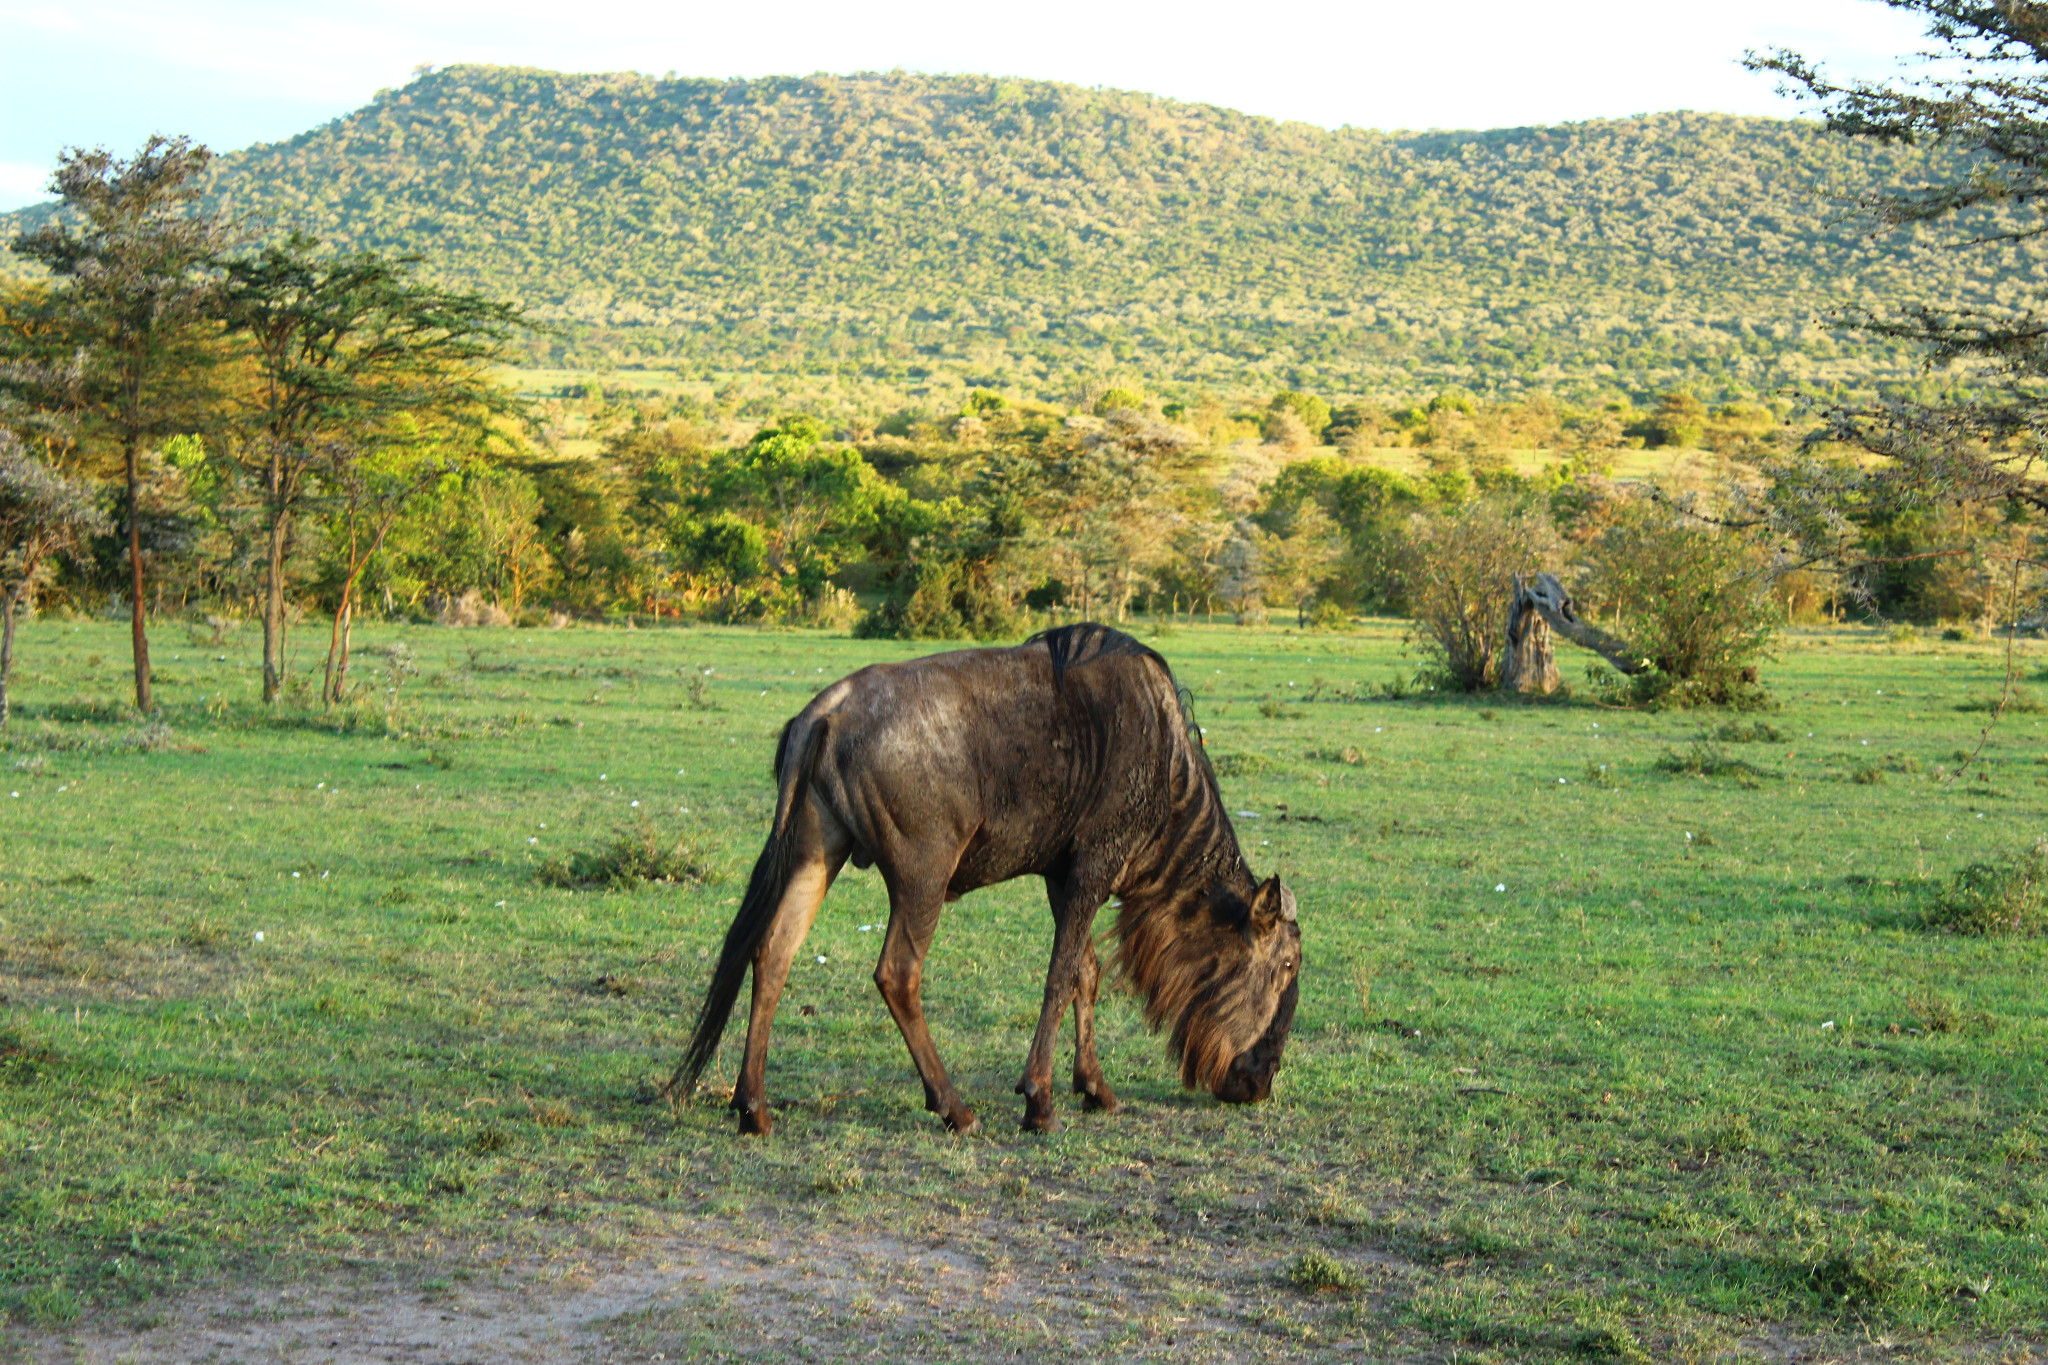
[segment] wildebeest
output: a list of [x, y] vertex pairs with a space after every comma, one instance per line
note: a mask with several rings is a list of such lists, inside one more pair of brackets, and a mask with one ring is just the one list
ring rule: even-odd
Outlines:
[[775, 762], [779, 790], [773, 825], [712, 975], [691, 1044], [670, 1083], [670, 1094], [687, 1095], [714, 1053], [750, 962], [754, 980], [744, 1057], [731, 1100], [744, 1134], [771, 1131], [763, 1077], [771, 1023], [792, 962], [843, 862], [880, 867], [892, 907], [875, 980], [908, 1045], [931, 1109], [959, 1132], [978, 1122], [949, 1079], [927, 1029], [919, 995], [923, 964], [944, 905], [974, 889], [1027, 874], [1044, 877], [1056, 927], [1043, 1004], [1021, 1084], [1027, 1130], [1056, 1127], [1050, 1080], [1060, 1019], [1071, 1001], [1077, 1026], [1073, 1086], [1092, 1110], [1117, 1107], [1094, 1051], [1093, 1018], [1101, 970], [1091, 937], [1097, 909], [1118, 897], [1116, 965], [1144, 997], [1149, 1023], [1167, 1032], [1184, 1081], [1234, 1103], [1266, 1099], [1293, 1019], [1301, 957], [1295, 897], [1275, 877], [1259, 883], [1245, 862], [1184, 699], [1162, 657], [1130, 637], [1097, 624], [1052, 629], [1013, 648], [972, 649], [866, 668], [828, 687], [784, 727]]

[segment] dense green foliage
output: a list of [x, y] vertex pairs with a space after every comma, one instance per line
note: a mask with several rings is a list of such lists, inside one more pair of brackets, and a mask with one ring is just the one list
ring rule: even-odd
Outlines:
[[[1759, 1339], [1803, 1360], [1946, 1360], [2036, 1355], [2048, 1299], [2046, 939], [1933, 933], [1920, 922], [1949, 874], [2039, 835], [2038, 717], [2012, 718], [1962, 781], [1941, 783], [1977, 724], [1951, 708], [2002, 677], [2002, 648], [1841, 630], [1794, 636], [1772, 672], [1787, 705], [1764, 725], [1566, 705], [1380, 695], [1373, 685], [1410, 667], [1395, 622], [1333, 636], [1199, 626], [1145, 633], [1190, 689], [1251, 864], [1298, 889], [1306, 959], [1294, 1036], [1270, 1105], [1233, 1109], [1187, 1094], [1133, 999], [1105, 990], [1098, 1039], [1123, 1111], [1080, 1113], [1050, 1138], [1016, 1131], [1013, 1088], [1037, 1016], [1051, 920], [1035, 881], [985, 889], [946, 909], [922, 989], [949, 1070], [989, 1121], [967, 1140], [941, 1133], [870, 977], [887, 900], [878, 875], [848, 867], [827, 900], [784, 997], [768, 1077], [780, 1110], [774, 1140], [742, 1143], [715, 1092], [672, 1113], [659, 1096], [772, 810], [777, 727], [828, 680], [926, 646], [740, 629], [453, 630], [365, 625], [364, 658], [410, 659], [374, 697], [334, 715], [261, 706], [256, 633], [161, 641], [163, 727], [127, 718], [117, 625], [50, 618], [26, 626], [24, 717], [0, 755], [0, 1316], [0, 1356], [157, 1360], [197, 1357], [245, 1329], [303, 1342], [408, 1340], [482, 1320], [469, 1307], [502, 1276], [541, 1304], [577, 1303], [545, 1337], [555, 1358], [1002, 1360], [1046, 1355], [1057, 1331], [1116, 1361], [1461, 1360], [1495, 1364], [1738, 1360]], [[1660, 771], [1658, 756], [1704, 735], [1759, 770]], [[552, 888], [536, 878], [565, 862], [573, 881], [656, 872], [633, 892]], [[643, 1277], [591, 1316], [592, 1281], [628, 1263]], [[206, 1344], [176, 1350], [187, 1295]], [[707, 1080], [730, 1079], [737, 1038]]]
[[1872, 237], [1829, 205], [1924, 176], [1939, 159], [1915, 148], [1847, 145], [1802, 122], [1687, 114], [1484, 132], [1397, 134], [1315, 128], [1126, 92], [977, 76], [865, 75], [718, 81], [461, 66], [429, 73], [325, 127], [221, 158], [217, 204], [346, 249], [421, 250], [446, 281], [517, 301], [567, 329], [537, 352], [581, 364], [647, 365], [722, 384], [747, 373], [847, 390], [952, 391], [972, 382], [1050, 397], [1124, 376], [1156, 387], [1297, 388], [1342, 395], [1426, 394], [1451, 384], [1505, 393], [1618, 381], [1645, 390], [1855, 383], [1911, 374], [1911, 353], [1890, 342], [1848, 347], [1824, 323], [1830, 307], [1912, 299], [1982, 300], [2040, 259], [2036, 243], [1962, 263], [1933, 253], [1910, 232]]

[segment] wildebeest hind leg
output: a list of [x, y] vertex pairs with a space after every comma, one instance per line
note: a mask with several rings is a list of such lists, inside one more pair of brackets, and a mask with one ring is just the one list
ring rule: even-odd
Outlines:
[[891, 914], [883, 950], [873, 977], [905, 1040], [924, 1087], [927, 1109], [942, 1116], [949, 1128], [965, 1134], [978, 1126], [978, 1118], [956, 1093], [929, 1034], [921, 1004], [922, 967], [944, 904], [944, 882], [930, 888], [890, 881]]
[[752, 994], [744, 1058], [732, 1101], [743, 1134], [766, 1135], [774, 1124], [765, 1093], [765, 1062], [773, 1018], [794, 959], [810, 929], [828, 888], [847, 857], [844, 838], [826, 838], [812, 817], [801, 827], [802, 850], [771, 923], [755, 952], [752, 975]]
[[1118, 1108], [1119, 1102], [1103, 1075], [1095, 1047], [1095, 1008], [1101, 977], [1100, 963], [1091, 941], [1085, 946], [1081, 962], [1081, 975], [1074, 1002], [1076, 1034], [1073, 1086], [1074, 1092], [1083, 1096], [1084, 1108], [1109, 1112]]

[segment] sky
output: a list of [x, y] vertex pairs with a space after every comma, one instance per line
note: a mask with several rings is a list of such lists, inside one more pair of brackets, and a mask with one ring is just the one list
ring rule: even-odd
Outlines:
[[493, 63], [576, 71], [625, 70], [716, 78], [893, 69], [989, 73], [1131, 89], [1322, 125], [1404, 129], [1518, 126], [1682, 109], [1793, 116], [1798, 107], [1739, 64], [1745, 50], [1787, 45], [1853, 74], [1884, 75], [1923, 44], [1918, 25], [1875, 0], [1717, 0], [1711, 4], [1626, 0], [1282, 0], [1227, 4], [1204, 0], [1046, 0], [1020, 7], [914, 0], [784, 0], [769, 4], [592, 0], [352, 0], [347, 5], [266, 0], [0, 0], [0, 211], [39, 199], [60, 148], [99, 145], [130, 153], [152, 132], [188, 134], [219, 151], [292, 136], [365, 104], [379, 89], [404, 85], [420, 64]]

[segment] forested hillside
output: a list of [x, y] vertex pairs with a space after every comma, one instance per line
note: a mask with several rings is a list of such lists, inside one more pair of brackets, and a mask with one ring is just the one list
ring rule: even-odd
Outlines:
[[[720, 82], [459, 66], [430, 73], [321, 129], [223, 158], [216, 196], [253, 223], [300, 226], [340, 246], [420, 251], [442, 279], [520, 300], [561, 330], [534, 343], [536, 363], [673, 367], [687, 378], [739, 373], [948, 391], [972, 383], [1052, 396], [1112, 377], [1170, 394], [1200, 388], [1390, 397], [1460, 385], [1484, 391], [1699, 388], [1701, 393], [1910, 376], [1915, 358], [1865, 341], [1846, 348], [1822, 321], [1835, 305], [1992, 295], [2004, 274], [2039, 268], [2040, 248], [2026, 247], [1975, 275], [1904, 234], [1871, 239], [1838, 202], [1916, 177], [1927, 152], [1844, 145], [1799, 122], [1676, 113], [1541, 129], [1391, 135], [1290, 124], [1132, 93], [974, 76], [864, 75]], [[1, 236], [46, 209], [0, 219]]]

